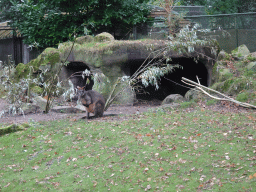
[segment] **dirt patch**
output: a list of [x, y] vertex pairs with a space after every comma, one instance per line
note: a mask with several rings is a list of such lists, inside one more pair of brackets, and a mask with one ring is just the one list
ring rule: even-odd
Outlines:
[[[84, 113], [58, 113], [50, 111], [47, 115], [41, 112], [39, 113], [34, 113], [28, 114], [24, 116], [22, 115], [6, 115], [1, 118], [0, 119], [0, 123], [7, 124], [17, 123], [21, 123], [33, 121], [37, 122], [44, 121], [49, 121], [61, 119], [74, 119], [72, 120], [85, 119], [86, 121], [86, 112]], [[107, 111], [104, 112], [104, 116], [101, 118], [96, 118], [100, 121], [104, 121], [108, 119], [124, 119], [125, 117], [119, 115], [125, 115], [140, 114], [140, 113], [148, 111], [148, 109], [153, 108], [160, 106], [160, 102], [159, 101], [155, 101], [153, 102], [140, 102], [136, 103], [132, 106], [133, 105], [113, 105], [109, 107]], [[4, 99], [0, 99], [0, 112], [4, 110], [8, 105], [8, 104]], [[91, 121], [96, 120], [93, 116], [88, 120]]]
[[[147, 110], [156, 108], [160, 106], [161, 101], [152, 101], [150, 102], [139, 102], [132, 105], [113, 105], [109, 107], [107, 111], [104, 112], [104, 116], [100, 118], [95, 118], [92, 116], [88, 121], [86, 118], [86, 113], [57, 113], [51, 111], [47, 114], [42, 113], [28, 114], [24, 116], [21, 115], [11, 116], [10, 115], [0, 118], [0, 123], [7, 124], [17, 123], [21, 123], [33, 121], [37, 122], [44, 121], [50, 121], [62, 119], [69, 119], [75, 121], [84, 118], [85, 122], [96, 121], [102, 121], [125, 120], [131, 117], [128, 116], [130, 115], [138, 114], [149, 111]], [[217, 104], [208, 106], [203, 102], [198, 102], [197, 105], [203, 110], [210, 110], [222, 113], [245, 113], [256, 114], [256, 110], [240, 107], [233, 103], [228, 101], [218, 102]], [[5, 109], [8, 104], [4, 99], [0, 99], [0, 112]], [[182, 109], [186, 113], [192, 112], [196, 108], [188, 108]]]

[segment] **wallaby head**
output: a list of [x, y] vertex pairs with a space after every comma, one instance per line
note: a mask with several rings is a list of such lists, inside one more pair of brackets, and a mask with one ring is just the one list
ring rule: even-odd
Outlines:
[[87, 91], [85, 91], [85, 90], [82, 86], [82, 88], [78, 86], [77, 89], [77, 93], [79, 101], [85, 106], [88, 107], [92, 102], [91, 98]]

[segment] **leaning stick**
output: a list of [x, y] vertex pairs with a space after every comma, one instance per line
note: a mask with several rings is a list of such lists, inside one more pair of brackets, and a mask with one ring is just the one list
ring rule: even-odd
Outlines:
[[[249, 108], [255, 108], [256, 110], [256, 106], [246, 103], [242, 102], [240, 102], [229, 97], [213, 89], [207, 87], [200, 84], [200, 82], [198, 83], [195, 82], [186, 78], [182, 77], [182, 82], [188, 85], [192, 86], [196, 88], [205, 94], [212, 98], [217, 100], [230, 101], [235, 103], [241, 106]], [[203, 89], [208, 89], [206, 90], [211, 91], [220, 95], [224, 97], [224, 98], [217, 97], [210, 94], [206, 91]]]

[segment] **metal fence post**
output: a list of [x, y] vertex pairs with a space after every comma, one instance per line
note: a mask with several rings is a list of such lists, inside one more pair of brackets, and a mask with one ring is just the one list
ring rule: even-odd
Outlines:
[[238, 40], [239, 37], [238, 36], [238, 29], [237, 22], [238, 24], [237, 19], [237, 13], [235, 16], [235, 24], [236, 38], [236, 47], [240, 46], [239, 45]]

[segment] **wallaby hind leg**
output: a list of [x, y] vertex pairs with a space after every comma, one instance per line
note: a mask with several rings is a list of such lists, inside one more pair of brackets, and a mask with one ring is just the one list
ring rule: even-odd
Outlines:
[[87, 113], [87, 119], [91, 118], [90, 117], [88, 110]]

